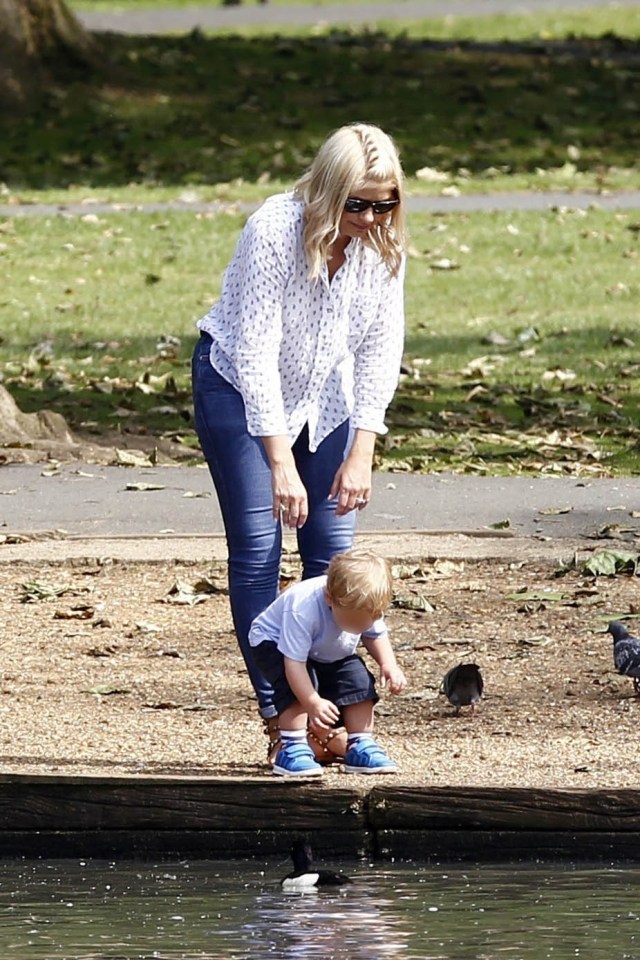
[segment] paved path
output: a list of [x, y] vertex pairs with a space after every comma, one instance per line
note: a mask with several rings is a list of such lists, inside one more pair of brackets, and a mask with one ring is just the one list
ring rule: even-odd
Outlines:
[[[279, 26], [286, 25], [311, 25], [321, 21], [337, 25], [375, 22], [379, 20], [400, 20], [450, 16], [473, 16], [528, 13], [585, 8], [597, 5], [597, 0], [522, 0], [396, 0], [392, 2], [363, 3], [350, 6], [337, 3], [323, 3], [308, 5], [263, 5], [247, 0], [242, 5], [233, 7], [197, 7], [141, 11], [137, 10], [120, 13], [81, 12], [78, 16], [89, 29], [139, 34], [189, 31], [196, 28], [215, 29], [253, 25]], [[598, 5], [611, 8], [639, 6], [638, 0], [618, 0]]]
[[[545, 211], [552, 207], [563, 207], [586, 209], [595, 205], [605, 210], [640, 209], [640, 190], [605, 194], [560, 191], [538, 192], [515, 191], [511, 192], [461, 195], [457, 197], [429, 196], [415, 196], [408, 198], [407, 208], [410, 213], [460, 213], [502, 211]], [[114, 203], [6, 204], [0, 206], [0, 217], [82, 216], [89, 213], [98, 215], [122, 212], [155, 213], [179, 212], [200, 213], [209, 212], [214, 213], [236, 209], [242, 212], [249, 212], [259, 206], [260, 201], [235, 203], [205, 202], [189, 203], [176, 201], [136, 204]]]
[[[591, 538], [605, 523], [630, 527], [640, 538], [640, 520], [631, 518], [631, 511], [640, 511], [640, 479], [598, 479], [506, 477], [481, 477], [449, 474], [427, 475], [377, 473], [374, 479], [374, 495], [370, 507], [360, 513], [359, 528], [364, 532], [472, 532], [477, 535], [494, 535], [492, 524], [510, 520], [510, 526], [503, 536], [548, 536], [554, 538]], [[55, 476], [43, 476], [43, 465], [10, 465], [0, 467], [0, 533], [62, 530], [77, 537], [198, 536], [222, 532], [222, 522], [207, 469], [195, 467], [136, 468], [67, 464]], [[127, 491], [127, 484], [154, 484], [164, 489]], [[568, 513], [544, 514], [543, 510], [569, 508]]]

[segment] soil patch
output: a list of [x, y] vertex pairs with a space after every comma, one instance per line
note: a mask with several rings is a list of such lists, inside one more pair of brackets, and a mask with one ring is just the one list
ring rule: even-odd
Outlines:
[[[382, 696], [377, 721], [379, 738], [402, 767], [396, 782], [413, 784], [600, 788], [637, 787], [637, 721], [640, 705], [629, 680], [614, 674], [610, 636], [601, 634], [607, 619], [634, 611], [638, 583], [632, 575], [593, 579], [573, 570], [558, 578], [550, 564], [469, 563], [435, 562], [395, 567], [397, 595], [405, 606], [392, 608], [387, 619], [397, 653], [410, 682], [404, 696]], [[79, 562], [62, 565], [35, 563], [0, 565], [2, 672], [0, 676], [0, 773], [168, 774], [222, 776], [270, 776], [263, 764], [265, 745], [248, 681], [232, 630], [223, 564], [136, 564]], [[485, 696], [473, 720], [465, 711], [457, 718], [438, 690], [446, 669], [463, 660], [478, 662], [485, 678]], [[187, 592], [205, 578], [206, 601], [189, 606]], [[337, 768], [328, 769], [324, 782], [336, 785], [346, 781]]]

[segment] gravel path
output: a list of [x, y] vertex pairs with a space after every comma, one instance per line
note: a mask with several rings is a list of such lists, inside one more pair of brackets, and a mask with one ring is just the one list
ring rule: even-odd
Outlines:
[[[347, 6], [339, 3], [277, 6], [247, 2], [235, 7], [192, 7], [179, 9], [141, 10], [118, 13], [82, 12], [78, 16], [90, 30], [130, 33], [155, 33], [193, 30], [197, 27], [207, 29], [256, 25], [309, 25], [322, 21], [338, 25], [348, 23], [354, 24], [383, 20], [398, 20], [448, 16], [471, 16], [530, 13], [550, 10], [587, 8], [594, 6], [594, 0], [562, 0], [561, 5], [555, 0], [467, 0], [396, 0], [396, 2], [373, 2]], [[639, 6], [638, 0], [618, 0], [600, 5], [612, 9]]]

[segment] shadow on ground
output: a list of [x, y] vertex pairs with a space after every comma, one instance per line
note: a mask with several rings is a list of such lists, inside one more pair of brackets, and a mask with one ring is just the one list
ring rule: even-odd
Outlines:
[[308, 38], [206, 36], [197, 32], [181, 37], [98, 35], [99, 56], [93, 70], [80, 76], [61, 73], [59, 84], [48, 90], [40, 108], [25, 117], [0, 120], [0, 178], [13, 188], [117, 185], [145, 181], [164, 184], [214, 183], [240, 177], [254, 180], [262, 174], [292, 178], [310, 159], [329, 129], [357, 119], [379, 123], [397, 137], [409, 173], [426, 164], [454, 170], [462, 166], [476, 173], [493, 167], [521, 171], [564, 164], [569, 143], [580, 144], [580, 168], [635, 164], [639, 137], [637, 44], [612, 37], [554, 45], [545, 43], [443, 45], [382, 34], [340, 32]]

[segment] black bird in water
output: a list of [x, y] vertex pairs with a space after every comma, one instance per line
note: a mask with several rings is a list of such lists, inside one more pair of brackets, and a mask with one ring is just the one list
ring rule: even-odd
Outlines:
[[480, 700], [483, 691], [484, 683], [479, 667], [474, 663], [461, 663], [447, 672], [442, 682], [441, 692], [445, 694], [450, 703], [456, 708], [456, 716], [458, 715], [462, 706], [471, 705], [471, 714], [473, 715], [476, 703]]
[[615, 666], [619, 673], [633, 678], [634, 689], [636, 694], [640, 694], [640, 639], [629, 634], [624, 624], [618, 621], [611, 621], [608, 625], [607, 632], [613, 636], [613, 654]]
[[282, 880], [282, 889], [287, 890], [306, 890], [321, 886], [341, 886], [353, 882], [350, 878], [343, 874], [325, 870], [319, 870], [313, 867], [311, 845], [303, 840], [299, 840], [294, 843], [291, 852], [294, 870]]

